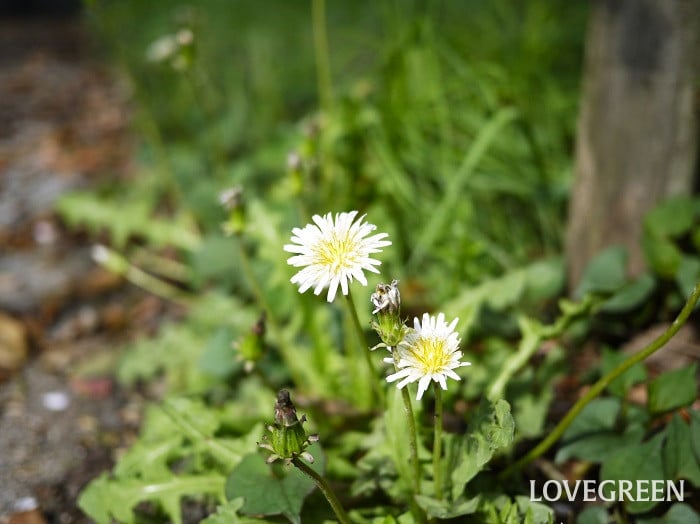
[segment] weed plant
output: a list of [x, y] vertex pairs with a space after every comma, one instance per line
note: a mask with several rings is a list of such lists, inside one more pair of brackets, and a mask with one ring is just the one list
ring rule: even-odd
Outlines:
[[[573, 302], [563, 300], [562, 234], [568, 193], [586, 5], [548, 0], [325, 2], [203, 0], [197, 3], [94, 0], [87, 8], [88, 19], [104, 50], [127, 77], [135, 103], [139, 169], [125, 185], [66, 196], [58, 208], [69, 224], [110, 233], [111, 245], [96, 247], [95, 260], [141, 287], [188, 307], [185, 322], [163, 326], [159, 335], [125, 348], [117, 374], [123, 384], [164, 380], [168, 393], [148, 406], [140, 437], [112, 469], [91, 482], [81, 495], [80, 505], [96, 522], [142, 522], [149, 515], [180, 523], [182, 499], [193, 498], [211, 511], [207, 523], [255, 521], [405, 523], [445, 520], [494, 523], [554, 522], [554, 510], [529, 498], [525, 480], [553, 474], [565, 460], [591, 468], [605, 459], [600, 448], [625, 449], [625, 458], [600, 469], [600, 478], [682, 478], [700, 486], [700, 450], [679, 442], [700, 442], [700, 414], [690, 408], [696, 397], [695, 369], [653, 381], [654, 401], [644, 409], [627, 405], [627, 390], [647, 380], [638, 364], [681, 328], [698, 298], [699, 244], [693, 231], [700, 218], [697, 202], [689, 200], [682, 227], [663, 227], [675, 217], [653, 216], [648, 250], [654, 262], [651, 273], [631, 282], [624, 276], [624, 253], [611, 249], [592, 264]], [[558, 425], [547, 419], [560, 380], [569, 372], [570, 350], [590, 336], [602, 314], [620, 320], [670, 283], [677, 283], [689, 301], [667, 333], [635, 356], [607, 355], [599, 380]], [[602, 510], [586, 509], [577, 522], [604, 522], [608, 513], [624, 523], [631, 513], [644, 523], [667, 510], [665, 519], [697, 515], [688, 503], [641, 505], [619, 501]], [[660, 458], [647, 470], [643, 458], [656, 451]], [[673, 421], [657, 432], [653, 422], [668, 416]]]

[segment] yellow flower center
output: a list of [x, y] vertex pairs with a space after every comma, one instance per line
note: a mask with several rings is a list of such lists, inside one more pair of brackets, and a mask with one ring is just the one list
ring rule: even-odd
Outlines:
[[424, 338], [422, 337], [417, 339], [415, 343], [411, 346], [411, 350], [415, 358], [421, 365], [425, 373], [436, 373], [445, 369], [450, 361], [450, 355], [445, 349], [444, 344], [444, 340], [437, 338]]
[[350, 267], [358, 263], [358, 243], [346, 236], [341, 238], [334, 236], [327, 240], [320, 241], [316, 247], [315, 252], [316, 263], [325, 266], [329, 266], [334, 273], [346, 268]]

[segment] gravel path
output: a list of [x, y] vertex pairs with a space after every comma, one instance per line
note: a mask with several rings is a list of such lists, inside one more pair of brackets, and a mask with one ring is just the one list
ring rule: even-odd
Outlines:
[[26, 17], [0, 20], [0, 523], [87, 522], [74, 503], [85, 482], [111, 466], [113, 454], [135, 435], [140, 405], [136, 393], [121, 391], [110, 378], [115, 360], [114, 347], [131, 334], [138, 321], [133, 312], [141, 301], [152, 300], [95, 266], [89, 256], [89, 246], [80, 236], [67, 232], [51, 208], [65, 192], [99, 183], [107, 176], [125, 176], [131, 152], [125, 91], [112, 74], [90, 56], [90, 46], [77, 17], [42, 19]]

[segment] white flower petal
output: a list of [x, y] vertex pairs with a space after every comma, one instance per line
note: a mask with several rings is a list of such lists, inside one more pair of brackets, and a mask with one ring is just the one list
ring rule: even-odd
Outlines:
[[387, 240], [382, 240], [388, 236], [385, 232], [369, 236], [377, 227], [364, 221], [365, 214], [356, 219], [358, 211], [336, 213], [334, 218], [331, 212], [324, 215], [314, 215], [311, 223], [302, 228], [293, 227], [291, 243], [283, 245], [284, 251], [295, 254], [287, 259], [288, 265], [303, 268], [291, 278], [291, 282], [299, 285], [300, 293], [312, 288], [315, 294], [319, 295], [323, 289], [328, 288], [327, 300], [331, 302], [335, 298], [339, 285], [343, 295], [349, 294], [349, 284], [356, 279], [364, 286], [368, 285], [363, 271], [380, 272], [375, 268], [382, 263], [369, 255], [381, 252], [381, 248], [392, 244]]
[[416, 400], [420, 400], [427, 389], [431, 381], [431, 377], [428, 375], [421, 377], [419, 381], [417, 395]]
[[447, 390], [447, 378], [461, 380], [453, 369], [471, 364], [460, 361], [463, 352], [459, 351], [460, 336], [454, 331], [457, 324], [457, 318], [447, 324], [443, 313], [439, 313], [436, 318], [426, 313], [421, 318], [414, 318], [414, 329], [409, 331], [404, 338], [395, 349], [398, 355], [397, 372], [387, 377], [387, 381], [392, 382], [404, 378], [396, 387], [402, 387], [411, 382], [419, 381], [417, 399], [420, 400], [432, 381], [438, 383], [443, 390]]

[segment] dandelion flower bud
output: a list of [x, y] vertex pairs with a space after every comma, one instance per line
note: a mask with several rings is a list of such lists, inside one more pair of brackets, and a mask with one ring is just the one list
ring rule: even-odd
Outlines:
[[288, 462], [299, 456], [312, 463], [314, 457], [304, 450], [312, 443], [318, 441], [318, 435], [307, 435], [302, 425], [306, 420], [305, 415], [298, 419], [295, 407], [290, 398], [289, 392], [283, 389], [278, 392], [275, 408], [275, 425], [267, 427], [272, 435], [270, 442], [259, 443], [260, 447], [272, 451], [272, 455], [267, 459], [268, 464], [280, 458]]

